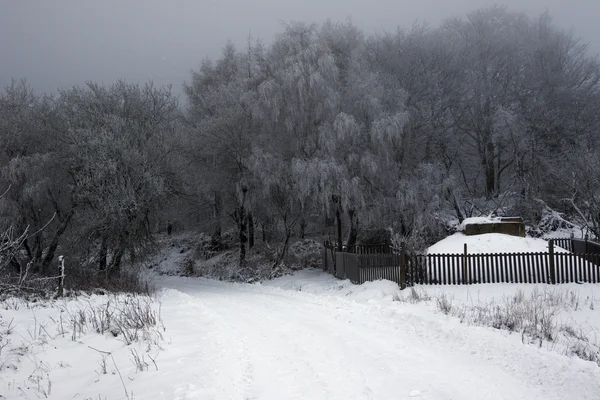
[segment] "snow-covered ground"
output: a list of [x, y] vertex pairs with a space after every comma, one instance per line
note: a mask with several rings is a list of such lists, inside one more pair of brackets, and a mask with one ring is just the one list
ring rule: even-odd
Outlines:
[[[499, 284], [418, 287], [402, 291], [390, 281], [369, 282], [361, 285], [339, 280], [319, 270], [307, 270], [258, 284], [239, 284], [176, 276], [194, 252], [193, 237], [169, 239], [151, 267], [159, 290], [156, 298], [98, 295], [33, 304], [14, 299], [0, 304], [0, 399], [247, 399], [598, 399], [600, 391], [600, 365], [592, 361], [600, 348], [600, 285], [533, 285]], [[469, 252], [526, 251], [545, 251], [545, 241], [491, 234], [474, 237], [455, 235], [437, 244], [439, 253], [462, 252], [463, 240], [469, 240]], [[136, 308], [154, 316], [154, 325], [139, 329], [132, 324], [122, 331], [123, 321], [137, 317]], [[537, 335], [550, 315], [551, 339]], [[504, 321], [508, 307], [522, 319]]]
[[[600, 368], [594, 363], [566, 356], [555, 350], [523, 342], [520, 335], [501, 330], [464, 324], [457, 318], [437, 311], [434, 300], [413, 304], [399, 301], [398, 286], [384, 280], [357, 286], [347, 281], [339, 281], [319, 270], [308, 270], [261, 284], [235, 284], [195, 278], [163, 277], [158, 280], [164, 339], [148, 353], [144, 344], [127, 345], [117, 336], [88, 332], [72, 340], [68, 333], [63, 337], [58, 334], [61, 313], [58, 305], [0, 311], [3, 331], [12, 320], [11, 344], [3, 349], [2, 360], [8, 355], [14, 366], [0, 370], [0, 392], [4, 398], [101, 399], [259, 399], [597, 399], [600, 392]], [[510, 293], [523, 285], [475, 285], [456, 287], [439, 287], [457, 302], [472, 302]], [[592, 285], [560, 286], [567, 290], [579, 290], [579, 299], [600, 297], [600, 289]], [[600, 307], [590, 310], [588, 304], [576, 318], [596, 325]], [[103, 295], [69, 302], [71, 309], [83, 308], [88, 304], [104, 304]], [[147, 367], [140, 371], [133, 360], [132, 349], [144, 356]], [[107, 374], [102, 373], [102, 354], [96, 350], [112, 352], [106, 360]], [[35, 332], [49, 331], [44, 339], [34, 339]]]

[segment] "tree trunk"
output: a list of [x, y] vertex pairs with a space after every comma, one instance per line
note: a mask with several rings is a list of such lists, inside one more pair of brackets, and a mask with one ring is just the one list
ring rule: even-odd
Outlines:
[[251, 212], [249, 212], [248, 215], [248, 233], [249, 239], [248, 244], [248, 248], [251, 249], [254, 247], [255, 239], [255, 228], [254, 223], [253, 216]]
[[486, 182], [486, 196], [489, 198], [493, 197], [496, 190], [496, 178], [495, 157], [494, 153], [495, 147], [493, 143], [490, 139], [485, 145], [484, 169]]
[[122, 257], [123, 257], [125, 250], [125, 245], [124, 245], [121, 240], [121, 243], [118, 248], [114, 255], [108, 270], [108, 275], [113, 276], [119, 273], [121, 268]]
[[98, 267], [101, 272], [105, 271], [107, 266], [107, 254], [108, 252], [105, 238], [103, 238], [101, 242], [101, 247], [100, 247], [98, 263], [99, 263]]
[[214, 222], [214, 228], [212, 240], [214, 245], [220, 245], [222, 239], [221, 234], [222, 236], [222, 201], [221, 194], [215, 191], [214, 194], [213, 214]]
[[28, 243], [28, 239], [26, 238], [23, 242], [23, 246], [26, 251], [27, 255], [27, 258], [31, 261], [33, 261], [33, 254], [30, 247]]
[[36, 236], [34, 243], [35, 245], [35, 255], [34, 260], [35, 258], [35, 263], [37, 263], [42, 259], [43, 253], [43, 241], [40, 233], [39, 232]]
[[289, 246], [289, 242], [291, 237], [291, 229], [286, 229], [286, 234], [284, 242], [282, 249], [275, 262], [273, 265], [273, 268], [280, 264], [281, 262], [284, 258], [287, 252]]
[[74, 209], [71, 209], [63, 219], [52, 240], [48, 249], [48, 251], [42, 263], [42, 271], [45, 272], [49, 266], [53, 259], [57, 248], [58, 244], [60, 238], [67, 228], [74, 214]]
[[246, 263], [246, 244], [248, 239], [247, 236], [246, 213], [245, 207], [246, 189], [243, 189], [241, 203], [239, 209], [238, 221], [239, 231], [240, 252], [239, 257], [239, 263], [240, 267], [245, 267]]
[[335, 215], [337, 227], [337, 243], [338, 251], [342, 251], [342, 244], [343, 246], [342, 239], [342, 225], [341, 211], [339, 207], [339, 205], [336, 209], [336, 215]]
[[305, 220], [303, 218], [300, 223], [300, 237], [301, 239], [305, 239], [305, 233], [306, 227], [307, 225]]
[[261, 223], [262, 235], [262, 242], [265, 243], [266, 243], [266, 235], [265, 224], [266, 226], [265, 222], [263, 222]]
[[350, 209], [348, 212], [349, 217], [350, 221], [350, 232], [348, 240], [348, 244], [347, 244], [349, 251], [353, 251], [354, 248], [356, 244], [357, 239], [358, 221], [356, 214], [354, 209]]

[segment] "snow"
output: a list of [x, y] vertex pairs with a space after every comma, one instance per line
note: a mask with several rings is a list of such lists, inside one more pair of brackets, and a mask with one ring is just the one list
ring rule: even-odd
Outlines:
[[500, 221], [500, 218], [496, 217], [471, 217], [464, 219], [462, 223], [460, 224], [460, 228], [464, 230], [464, 229], [467, 225], [474, 224], [485, 224], [496, 223]]
[[[462, 254], [464, 251], [464, 244], [467, 243], [467, 252], [472, 254], [489, 253], [518, 253], [541, 252], [548, 252], [548, 243], [542, 239], [527, 237], [520, 237], [497, 233], [492, 233], [468, 236], [461, 233], [456, 233], [432, 245], [428, 250], [428, 254]], [[568, 252], [568, 251], [555, 245], [555, 252]]]
[[[500, 399], [597, 399], [600, 392], [600, 369], [596, 364], [564, 355], [549, 348], [522, 343], [520, 335], [485, 327], [470, 326], [435, 310], [435, 301], [412, 304], [394, 301], [399, 289], [393, 282], [380, 281], [358, 286], [346, 281], [340, 281], [319, 270], [307, 270], [260, 284], [235, 284], [204, 279], [163, 276], [155, 282], [160, 288], [161, 315], [166, 329], [159, 347], [147, 354], [144, 345], [128, 345], [109, 334], [86, 333], [75, 341], [55, 335], [60, 315], [57, 304], [11, 310], [0, 309], [0, 333], [14, 317], [11, 345], [0, 354], [0, 364], [9, 353], [16, 368], [0, 370], [0, 399], [43, 398], [30, 375], [41, 374], [42, 388], [51, 380], [50, 399], [127, 399], [122, 385], [133, 399]], [[455, 287], [418, 288], [426, 290], [446, 290], [455, 302], [487, 301], [528, 285], [474, 285]], [[132, 347], [155, 358], [157, 369], [150, 361], [147, 370], [137, 372], [131, 360]], [[50, 334], [18, 358], [14, 349], [33, 341], [30, 333], [42, 324]], [[97, 373], [101, 354], [87, 346], [112, 352], [124, 383], [109, 358], [107, 375]], [[600, 306], [595, 311], [588, 308], [573, 318], [598, 328]], [[600, 289], [592, 285], [570, 285], [560, 287], [579, 291], [581, 300], [586, 296], [599, 297]], [[103, 295], [67, 301], [72, 310], [90, 304], [104, 304]]]

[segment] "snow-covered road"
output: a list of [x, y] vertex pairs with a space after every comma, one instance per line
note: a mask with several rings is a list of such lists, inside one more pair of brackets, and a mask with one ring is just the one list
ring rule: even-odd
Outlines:
[[521, 343], [517, 336], [485, 328], [466, 326], [441, 314], [418, 315], [399, 304], [364, 304], [337, 297], [256, 285], [231, 284], [199, 279], [169, 278], [162, 281], [163, 318], [169, 332], [170, 348], [159, 362], [170, 385], [158, 388], [149, 382], [143, 390], [137, 389], [136, 398], [214, 399], [476, 399], [600, 399], [600, 377], [597, 366]]

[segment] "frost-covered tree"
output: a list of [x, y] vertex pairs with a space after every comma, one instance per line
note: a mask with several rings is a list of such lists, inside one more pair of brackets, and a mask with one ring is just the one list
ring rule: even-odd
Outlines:
[[[58, 249], [68, 247], [75, 257], [78, 249], [86, 253], [90, 252], [98, 262], [101, 269], [106, 269], [107, 258], [112, 271], [118, 271], [125, 251], [133, 262], [142, 246], [150, 241], [149, 218], [158, 215], [162, 204], [178, 183], [167, 157], [172, 146], [174, 129], [179, 113], [177, 102], [167, 89], [156, 89], [152, 85], [140, 86], [119, 82], [109, 87], [93, 84], [61, 91], [58, 96], [39, 98], [27, 93], [24, 85], [9, 88], [0, 100], [0, 110], [10, 110], [15, 118], [2, 129], [2, 134], [11, 135], [19, 151], [7, 147], [3, 166], [3, 178], [12, 188], [1, 211], [13, 218], [21, 229], [28, 227], [34, 232], [43, 226], [45, 230], [22, 242], [28, 258], [24, 261], [34, 265], [34, 270], [47, 271]], [[86, 263], [92, 258], [83, 254]]]

